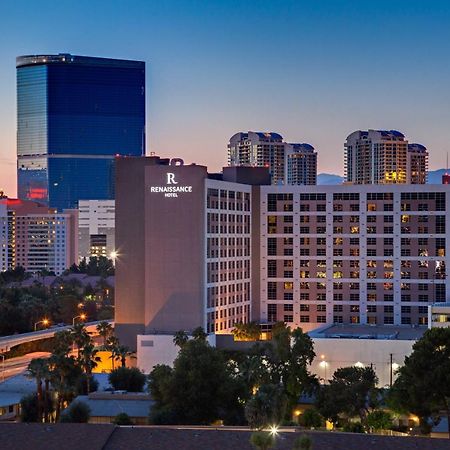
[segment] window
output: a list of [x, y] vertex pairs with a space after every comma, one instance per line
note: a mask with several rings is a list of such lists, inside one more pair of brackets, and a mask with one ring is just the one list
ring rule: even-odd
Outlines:
[[301, 304], [300, 307], [300, 311], [303, 312], [309, 312], [310, 310], [310, 305], [306, 304]]
[[285, 312], [289, 312], [293, 311], [293, 304], [284, 304], [284, 310]]
[[300, 315], [300, 322], [303, 323], [309, 323], [310, 321], [310, 319], [308, 315]]
[[317, 306], [316, 304], [316, 311], [319, 312], [326, 312], [326, 305], [322, 304], [318, 304]]
[[293, 322], [293, 315], [284, 315], [284, 322], [290, 323]]

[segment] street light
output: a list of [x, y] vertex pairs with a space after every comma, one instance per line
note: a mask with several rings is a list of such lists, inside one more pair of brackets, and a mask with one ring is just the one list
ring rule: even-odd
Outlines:
[[0, 356], [2, 359], [2, 381], [4, 381], [5, 377], [5, 356], [2, 354], [0, 354]]
[[84, 314], [81, 314], [73, 318], [72, 326], [76, 325], [75, 324], [75, 320], [79, 318], [83, 321], [85, 320], [87, 316], [83, 313]]
[[34, 324], [34, 331], [37, 331], [37, 325], [41, 323], [45, 326], [47, 326], [49, 324], [49, 320], [48, 319], [44, 319], [40, 321], [39, 321]]

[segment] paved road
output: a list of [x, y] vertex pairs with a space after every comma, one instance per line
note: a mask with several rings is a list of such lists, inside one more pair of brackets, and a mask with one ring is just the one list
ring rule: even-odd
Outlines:
[[[11, 377], [25, 372], [28, 366], [29, 362], [33, 359], [41, 357], [48, 357], [50, 353], [42, 352], [35, 352], [22, 356], [5, 360], [4, 365], [1, 359], [0, 362], [0, 383]], [[0, 385], [0, 391], [1, 389], [1, 383]]]

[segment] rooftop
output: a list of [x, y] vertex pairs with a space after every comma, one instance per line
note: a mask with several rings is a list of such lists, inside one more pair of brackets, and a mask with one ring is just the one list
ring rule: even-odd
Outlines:
[[149, 415], [151, 405], [152, 407], [153, 402], [148, 395], [134, 395], [132, 399], [129, 394], [124, 394], [122, 399], [120, 394], [111, 394], [109, 396], [105, 395], [99, 396], [92, 395], [86, 396], [79, 396], [73, 401], [80, 401], [87, 404], [90, 408], [92, 417], [114, 417], [121, 413], [125, 413], [134, 418], [147, 418]]
[[85, 56], [73, 55], [66, 53], [58, 53], [60, 54], [32, 55], [28, 55], [18, 56], [16, 59], [16, 66], [17, 68], [21, 67], [39, 65], [64, 64], [92, 66], [96, 66], [130, 68], [145, 68], [145, 62], [141, 61], [106, 58]]
[[[30, 447], [31, 442], [34, 450], [51, 450], [55, 449], [74, 450], [89, 448], [89, 450], [161, 450], [172, 449], [187, 450], [212, 449], [231, 450], [253, 450], [249, 440], [252, 432], [228, 428], [206, 429], [199, 427], [184, 428], [180, 427], [117, 427], [107, 424], [42, 424], [6, 423], [0, 425], [0, 432], [2, 443], [2, 450], [15, 450]], [[359, 450], [367, 448], [390, 450], [449, 450], [449, 439], [437, 439], [372, 435], [352, 433], [308, 432], [313, 442], [313, 447], [322, 450]], [[302, 434], [291, 432], [283, 432], [278, 435], [276, 450], [291, 450], [295, 439]]]
[[350, 325], [345, 324], [343, 325], [333, 325], [316, 330], [309, 333], [312, 338], [328, 338], [351, 339], [369, 339], [392, 340], [415, 340], [420, 339], [427, 329], [427, 327], [419, 327], [407, 325], [406, 326], [386, 325], [364, 325], [360, 324]]

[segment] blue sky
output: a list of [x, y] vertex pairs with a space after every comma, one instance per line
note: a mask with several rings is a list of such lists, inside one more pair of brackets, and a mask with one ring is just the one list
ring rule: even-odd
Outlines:
[[147, 64], [147, 149], [163, 156], [183, 157], [185, 161], [202, 163], [217, 171], [226, 161], [226, 146], [228, 138], [237, 131], [251, 130], [276, 131], [292, 142], [310, 142], [319, 151], [319, 171], [342, 173], [343, 143], [347, 135], [356, 129], [391, 128], [402, 130], [410, 140], [425, 144], [429, 148], [431, 168], [444, 167], [446, 153], [450, 148], [450, 1], [383, 0], [247, 1], [143, 1], [61, 0], [19, 1], [1, 0], [0, 5], [0, 187], [15, 195], [15, 146], [16, 124], [15, 88], [15, 56], [23, 54], [68, 52], [76, 54], [146, 60]]

